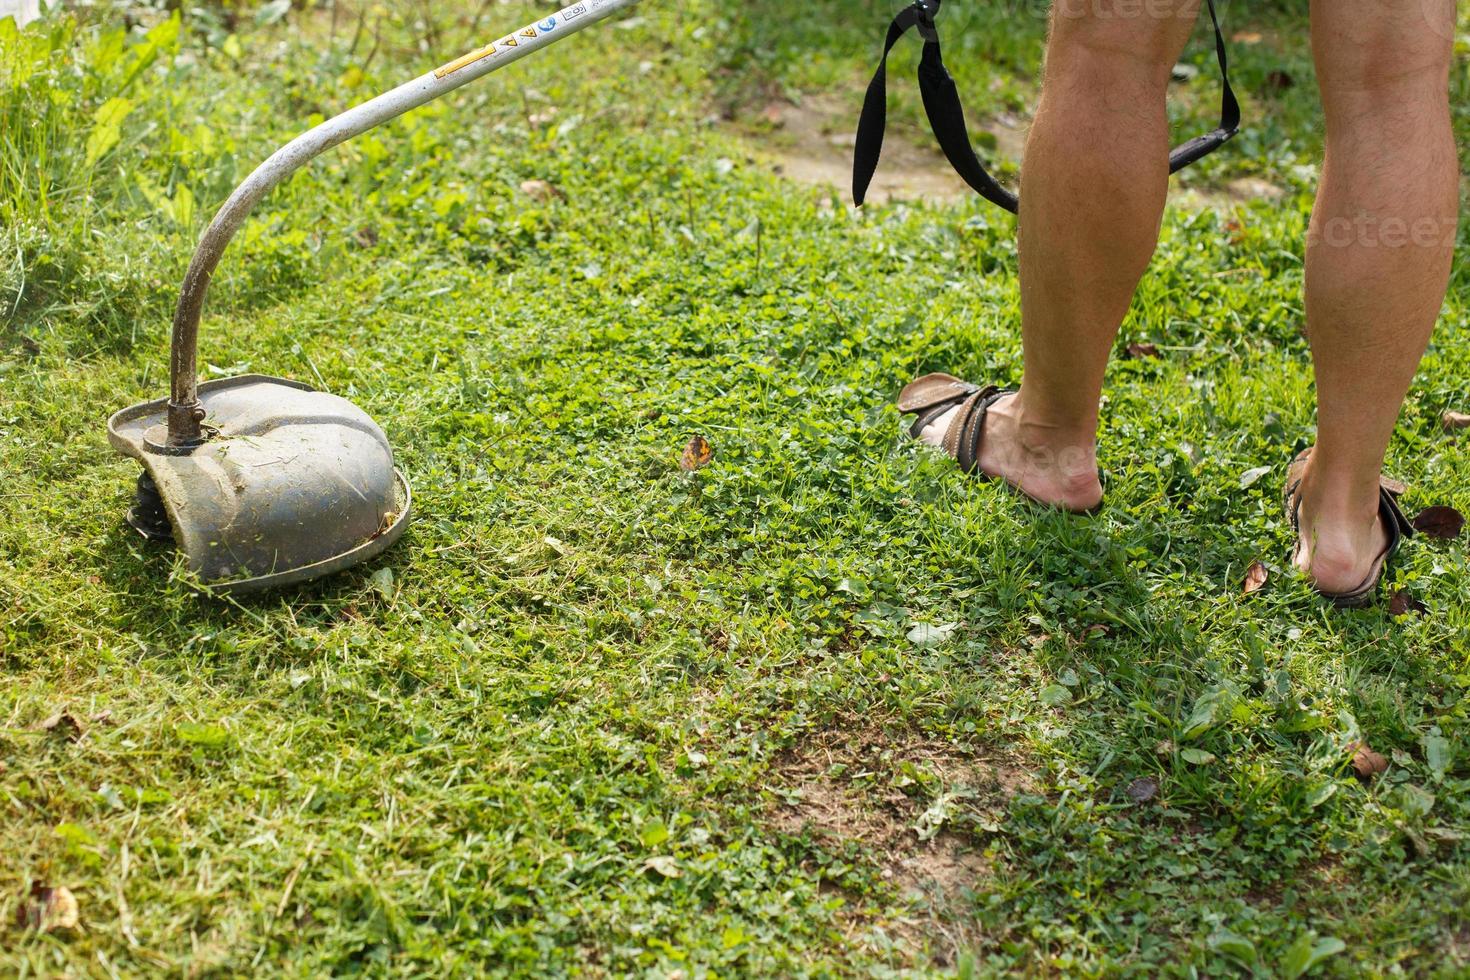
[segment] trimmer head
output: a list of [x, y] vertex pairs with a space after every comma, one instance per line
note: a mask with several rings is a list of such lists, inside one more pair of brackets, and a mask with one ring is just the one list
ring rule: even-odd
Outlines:
[[215, 591], [238, 594], [306, 581], [344, 569], [382, 553], [401, 536], [410, 516], [411, 492], [406, 480], [395, 470], [392, 451], [383, 432], [365, 412], [346, 400], [294, 382], [262, 376], [248, 376], [202, 383], [198, 389], [208, 439], [192, 447], [169, 446], [166, 399], [117, 412], [109, 422], [109, 440], [118, 451], [141, 461], [147, 472], [128, 522], [149, 538], [172, 537], [186, 554], [190, 569]]

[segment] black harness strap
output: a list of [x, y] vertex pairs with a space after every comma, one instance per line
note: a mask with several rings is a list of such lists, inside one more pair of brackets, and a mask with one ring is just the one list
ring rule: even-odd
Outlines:
[[[974, 191], [1013, 214], [1019, 212], [1019, 198], [997, 182], [990, 174], [973, 150], [956, 84], [943, 63], [940, 40], [935, 21], [943, 0], [917, 0], [895, 17], [888, 30], [882, 58], [867, 91], [857, 133], [854, 160], [853, 194], [856, 205], [862, 206], [880, 158], [886, 125], [886, 72], [888, 55], [905, 33], [917, 26], [925, 42], [918, 70], [921, 95], [932, 130], [951, 165]], [[1223, 86], [1220, 128], [1185, 143], [1170, 153], [1170, 173], [1175, 173], [1219, 149], [1239, 132], [1242, 111], [1230, 82], [1227, 49], [1214, 0], [1207, 1], [1216, 41], [1216, 50]]]

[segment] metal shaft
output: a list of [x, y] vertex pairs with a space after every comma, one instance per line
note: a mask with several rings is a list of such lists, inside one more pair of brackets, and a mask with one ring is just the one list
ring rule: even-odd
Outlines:
[[203, 415], [198, 396], [197, 365], [198, 328], [210, 279], [232, 238], [257, 204], [273, 188], [321, 153], [532, 53], [636, 3], [638, 0], [582, 0], [325, 122], [280, 148], [236, 189], [205, 230], [187, 272], [173, 322], [167, 440], [171, 446], [187, 447], [204, 441]]

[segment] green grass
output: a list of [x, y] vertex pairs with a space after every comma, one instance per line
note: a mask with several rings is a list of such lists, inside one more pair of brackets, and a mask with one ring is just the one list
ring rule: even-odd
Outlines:
[[[861, 84], [882, 17], [832, 20], [836, 0], [797, 8], [783, 43], [752, 56], [762, 8], [727, 24], [728, 5], [644, 6], [635, 19], [557, 48], [329, 155], [267, 201], [220, 270], [200, 352], [212, 375], [258, 370], [318, 383], [357, 401], [385, 426], [415, 487], [418, 514], [403, 542], [376, 563], [312, 586], [236, 604], [198, 595], [173, 557], [121, 527], [136, 468], [105, 445], [106, 414], [163, 391], [169, 309], [198, 226], [248, 168], [305, 124], [426, 67], [408, 16], [388, 23], [373, 61], [319, 18], [239, 35], [187, 28], [126, 81], [147, 41], [58, 25], [0, 41], [0, 302], [0, 888], [0, 972], [15, 974], [451, 973], [638, 975], [1287, 975], [1314, 946], [1326, 955], [1313, 976], [1462, 976], [1470, 972], [1470, 651], [1465, 544], [1414, 540], [1393, 574], [1429, 614], [1333, 613], [1280, 570], [1290, 541], [1276, 502], [1286, 461], [1312, 438], [1312, 396], [1299, 299], [1306, 196], [1221, 214], [1170, 211], [1160, 254], [1119, 341], [1157, 342], [1165, 356], [1111, 366], [1103, 439], [1110, 509], [1085, 522], [1041, 513], [901, 441], [892, 396], [917, 371], [1013, 379], [1021, 363], [1011, 220], [981, 203], [834, 210], [829, 191], [774, 180], [713, 117], [728, 100]], [[1467, 284], [1463, 267], [1390, 454], [1414, 505], [1470, 505], [1468, 447], [1439, 429], [1440, 412], [1465, 406]], [[1311, 108], [1269, 113], [1252, 94], [1254, 132], [1191, 180], [1290, 174], [1312, 162]], [[80, 926], [51, 932], [15, 927], [34, 882], [72, 890]], [[1006, 39], [1005, 83], [988, 109], [1030, 91], [1040, 26]], [[116, 145], [86, 164], [101, 107], [131, 99]], [[1351, 776], [1349, 744], [1361, 739], [1390, 758], [1388, 773], [1366, 785]], [[686, 475], [676, 459], [695, 433], [714, 444], [714, 464]], [[1239, 595], [1253, 560], [1278, 569], [1265, 594]], [[517, 189], [524, 179], [550, 180], [566, 198], [538, 204]], [[1306, 99], [1310, 72], [1295, 40], [1285, 53]], [[494, 7], [496, 26], [529, 18], [530, 6]], [[447, 48], [470, 47], [464, 27], [444, 22]], [[1135, 804], [1129, 786], [1157, 779], [1157, 798]]]

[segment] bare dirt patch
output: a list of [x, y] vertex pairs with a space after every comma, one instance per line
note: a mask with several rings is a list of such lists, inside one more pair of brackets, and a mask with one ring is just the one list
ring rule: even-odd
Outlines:
[[843, 925], [855, 943], [884, 938], [941, 965], [951, 964], [960, 950], [975, 946], [980, 934], [970, 897], [992, 872], [977, 831], [994, 824], [1011, 797], [1034, 787], [1030, 774], [1005, 755], [914, 735], [892, 736], [857, 723], [848, 729], [820, 733], [778, 759], [773, 772], [774, 787], [780, 795], [768, 818], [775, 829], [793, 836], [806, 835], [825, 850], [843, 854], [856, 844], [882, 877], [909, 902], [898, 915], [875, 918], [864, 915], [853, 901]]
[[[845, 95], [811, 95], [799, 101], [773, 100], [752, 117], [732, 119], [730, 127], [774, 173], [803, 184], [836, 188], [845, 202], [850, 194], [854, 137], [863, 94], [856, 92]], [[901, 200], [949, 203], [974, 194], [949, 165], [927, 131], [910, 132], [891, 119], [879, 168], [869, 192], [869, 201], [882, 202]], [[1016, 117], [990, 120], [983, 128], [994, 135], [997, 148], [984, 154], [988, 163], [1019, 163], [1025, 139], [1025, 123]]]
[[1191, 188], [1173, 191], [1172, 204], [1191, 210], [1211, 209], [1223, 212], [1232, 212], [1239, 206], [1257, 200], [1278, 203], [1288, 192], [1280, 186], [1260, 178], [1247, 177], [1233, 180], [1221, 187], [1207, 189]]

